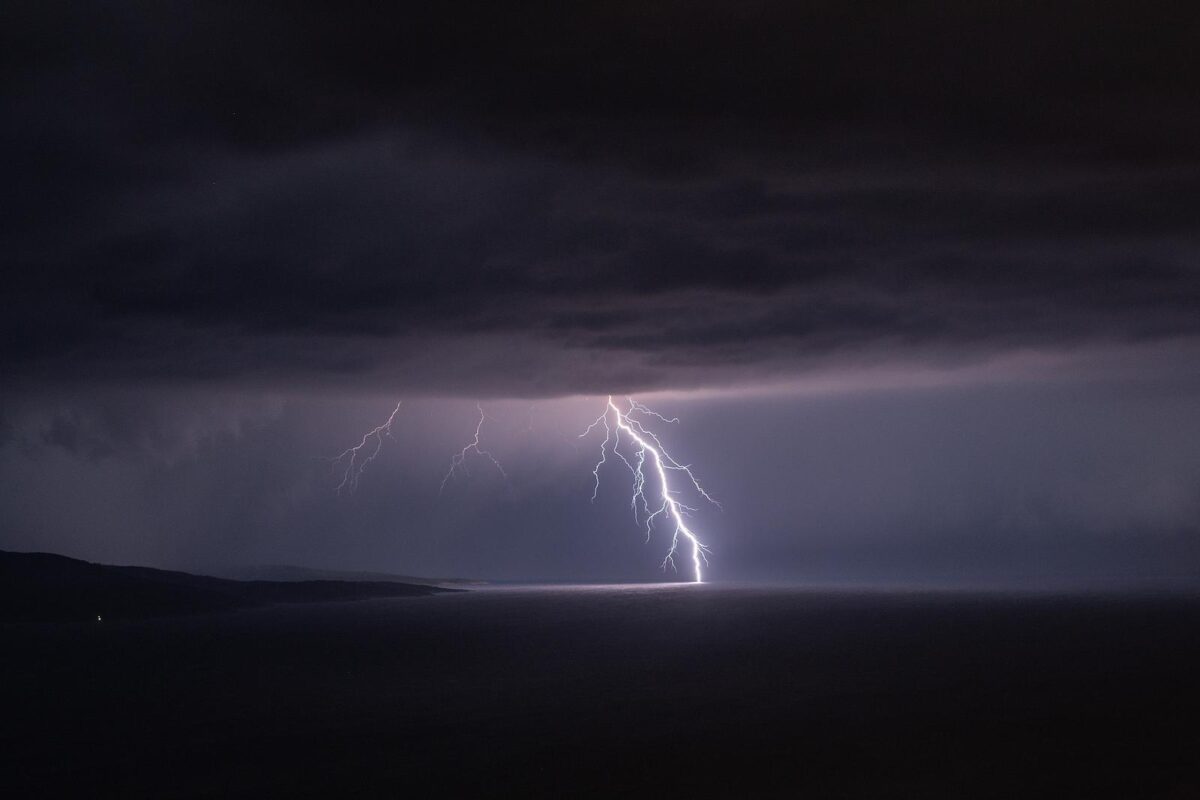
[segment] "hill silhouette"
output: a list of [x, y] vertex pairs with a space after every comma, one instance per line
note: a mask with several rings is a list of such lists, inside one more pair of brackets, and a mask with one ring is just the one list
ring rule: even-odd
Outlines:
[[402, 583], [420, 586], [476, 586], [487, 585], [489, 581], [457, 578], [445, 578], [404, 575], [385, 572], [371, 571], [324, 569], [284, 564], [263, 564], [244, 566], [217, 568], [210, 571], [206, 570], [202, 574], [240, 581], [261, 581], [284, 582], [309, 581], [336, 581]]
[[233, 580], [144, 567], [97, 564], [50, 553], [24, 553], [0, 551], [0, 621], [35, 621], [98, 620], [228, 611], [278, 603], [326, 602], [386, 597], [426, 596], [455, 590], [432, 586], [389, 581], [304, 580], [281, 581]]

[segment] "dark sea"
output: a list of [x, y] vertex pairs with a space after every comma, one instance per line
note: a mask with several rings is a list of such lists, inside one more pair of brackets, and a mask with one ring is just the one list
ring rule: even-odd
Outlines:
[[0, 625], [0, 796], [139, 797], [792, 797], [841, 798], [1200, 797], [1200, 597], [1184, 593], [1046, 593], [676, 586], [534, 587], [488, 589], [430, 597], [297, 605], [152, 620]]

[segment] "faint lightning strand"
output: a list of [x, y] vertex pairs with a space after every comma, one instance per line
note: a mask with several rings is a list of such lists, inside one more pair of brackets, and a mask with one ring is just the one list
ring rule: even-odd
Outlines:
[[[402, 405], [401, 400], [383, 424], [364, 434], [359, 444], [347, 449], [331, 460], [331, 467], [335, 468], [339, 466], [343, 468], [342, 479], [336, 489], [339, 494], [345, 489], [352, 493], [357, 489], [359, 480], [365, 469], [381, 452], [384, 435], [391, 437], [391, 427]], [[364, 451], [372, 441], [375, 446], [364, 456]]]
[[643, 413], [649, 416], [653, 416], [666, 423], [675, 424], [680, 423], [677, 417], [668, 419], [661, 414], [650, 409], [644, 405], [638, 402], [631, 397], [626, 397], [630, 405], [629, 413], [638, 412]]
[[592, 472], [594, 479], [594, 491], [591, 499], [594, 504], [597, 497], [600, 483], [599, 471], [606, 461], [606, 451], [611, 438], [611, 429], [608, 423], [608, 409], [606, 408], [604, 412], [591, 423], [583, 433], [579, 435], [579, 438], [585, 438], [593, 429], [602, 424], [604, 427], [606, 434], [605, 438], [601, 445], [600, 458]]
[[[632, 398], [628, 398], [629, 409], [623, 412], [609, 396], [604, 413], [595, 419], [580, 436], [581, 439], [602, 424], [607, 434], [601, 445], [601, 457], [592, 470], [596, 480], [593, 502], [598, 492], [600, 470], [607, 460], [606, 454], [609, 449], [624, 462], [633, 475], [633, 491], [630, 502], [636, 519], [639, 514], [639, 502], [645, 518], [644, 523], [648, 540], [659, 517], [668, 517], [674, 524], [669, 548], [661, 567], [674, 566], [681, 538], [690, 545], [695, 582], [701, 582], [709, 550], [689, 527], [686, 518], [693, 509], [678, 500], [669, 480], [668, 472], [684, 473], [697, 493], [715, 505], [719, 505], [702, 487], [688, 465], [681, 464], [668, 453], [659, 439], [631, 414], [650, 416], [669, 423], [677, 422], [649, 409]], [[662, 503], [652, 509], [645, 493], [647, 451], [655, 472]], [[622, 431], [635, 447], [632, 463], [619, 449]], [[610, 414], [613, 418], [613, 424], [608, 423]]]
[[481, 448], [481, 432], [484, 421], [488, 419], [482, 408], [481, 404], [476, 404], [480, 415], [474, 434], [473, 440], [452, 457], [449, 468], [443, 479], [439, 490], [439, 494], [443, 491], [447, 482], [461, 470], [464, 474], [469, 474], [466, 464], [467, 454], [473, 451], [477, 454], [488, 459], [496, 468], [502, 477], [507, 480], [507, 474], [499, 462], [490, 451]]

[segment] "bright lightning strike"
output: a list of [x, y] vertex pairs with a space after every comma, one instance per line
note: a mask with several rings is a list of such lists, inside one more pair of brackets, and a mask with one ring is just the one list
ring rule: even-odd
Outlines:
[[[702, 582], [709, 551], [687, 524], [687, 519], [695, 509], [678, 500], [678, 489], [672, 486], [671, 475], [681, 476], [696, 494], [717, 506], [721, 506], [702, 486], [688, 465], [679, 463], [666, 449], [657, 435], [647, 428], [644, 420], [653, 419], [670, 424], [679, 422], [678, 418], [668, 418], [632, 398], [628, 398], [628, 409], [622, 410], [609, 395], [604, 412], [591, 423], [578, 438], [583, 438], [602, 425], [606, 435], [601, 445], [600, 456], [592, 471], [594, 482], [592, 501], [598, 496], [601, 470], [606, 463], [610, 452], [625, 465], [632, 477], [631, 509], [635, 519], [644, 526], [648, 542], [661, 517], [673, 524], [669, 548], [660, 566], [676, 568], [675, 558], [683, 540], [690, 548], [695, 582]], [[384, 423], [364, 434], [358, 444], [345, 450], [330, 461], [334, 468], [340, 468], [342, 478], [336, 490], [354, 492], [365, 469], [381, 453], [384, 437], [390, 437], [392, 427], [402, 404], [398, 403]], [[482, 446], [482, 427], [489, 418], [478, 403], [479, 416], [472, 440], [452, 457], [438, 493], [460, 473], [469, 474], [467, 459], [472, 452], [489, 461], [506, 481], [508, 476], [497, 458]], [[647, 453], [653, 469], [649, 475], [657, 480], [657, 502], [653, 505], [647, 495]], [[622, 434], [631, 443], [622, 450]], [[532, 413], [528, 429], [532, 432]]]
[[[402, 400], [396, 406], [387, 420], [383, 424], [364, 434], [359, 444], [349, 448], [331, 460], [331, 466], [335, 469], [339, 467], [343, 468], [342, 479], [337, 488], [339, 495], [344, 488], [353, 493], [357, 488], [359, 480], [365, 469], [378, 455], [382, 448], [384, 435], [390, 437], [392, 425], [402, 405]], [[373, 448], [366, 452], [373, 442]]]
[[481, 404], [477, 404], [479, 416], [473, 440], [452, 457], [448, 471], [443, 478], [439, 492], [443, 491], [449, 479], [457, 477], [459, 471], [469, 474], [466, 464], [467, 453], [473, 452], [489, 460], [507, 481], [507, 475], [499, 462], [490, 451], [481, 448], [481, 433], [484, 422], [488, 419], [482, 408]]
[[[708, 549], [688, 526], [686, 519], [694, 509], [679, 501], [669, 479], [669, 473], [681, 473], [699, 495], [709, 502], [720, 507], [701, 485], [688, 465], [680, 464], [666, 450], [657, 436], [647, 429], [639, 418], [652, 417], [667, 423], [678, 423], [678, 418], [669, 419], [628, 397], [629, 408], [623, 412], [609, 396], [604, 412], [591, 423], [579, 438], [584, 438], [601, 425], [607, 434], [601, 445], [600, 458], [593, 470], [595, 481], [592, 499], [594, 503], [599, 490], [600, 471], [607, 460], [607, 452], [611, 451], [630, 471], [633, 478], [633, 490], [630, 501], [635, 519], [643, 522], [648, 541], [659, 517], [667, 517], [674, 526], [668, 551], [662, 563], [663, 570], [669, 565], [675, 570], [675, 560], [681, 537], [690, 545], [695, 582], [703, 582], [702, 566], [707, 565]], [[646, 457], [648, 452], [653, 465], [661, 503], [652, 508], [646, 494]], [[633, 442], [632, 460], [620, 450], [622, 433]]]

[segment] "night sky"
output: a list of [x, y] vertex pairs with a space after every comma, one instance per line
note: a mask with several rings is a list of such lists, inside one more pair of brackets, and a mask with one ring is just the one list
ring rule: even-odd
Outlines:
[[[602, 438], [577, 439], [611, 395], [633, 395], [680, 423], [654, 427], [724, 507], [700, 509], [694, 525], [712, 549], [711, 579], [1020, 584], [1197, 577], [1200, 566], [1200, 12], [1186, 4], [1078, 2], [996, 3], [653, 3], [445, 3], [381, 9], [378, 3], [24, 3], [4, 14], [0, 349], [0, 549], [45, 550], [93, 560], [199, 570], [272, 563], [512, 580], [658, 581], [664, 531], [647, 542], [629, 510], [628, 475], [609, 462], [594, 504], [592, 471]], [[349, 494], [327, 461], [384, 420], [405, 401], [381, 453]], [[488, 415], [481, 436], [509, 479], [477, 457], [438, 493], [451, 456], [472, 439], [479, 401]]]

